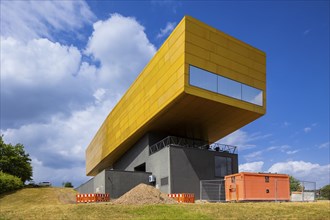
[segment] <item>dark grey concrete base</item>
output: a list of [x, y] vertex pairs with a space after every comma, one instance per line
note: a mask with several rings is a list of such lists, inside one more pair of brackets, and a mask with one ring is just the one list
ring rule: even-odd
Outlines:
[[151, 173], [141, 172], [121, 171], [117, 170], [104, 170], [96, 176], [87, 182], [76, 188], [79, 193], [109, 193], [111, 198], [118, 198], [136, 186], [141, 183], [149, 184], [148, 179]]

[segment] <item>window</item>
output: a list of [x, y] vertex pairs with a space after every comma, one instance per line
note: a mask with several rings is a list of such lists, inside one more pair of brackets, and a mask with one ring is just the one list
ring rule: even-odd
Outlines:
[[161, 178], [161, 179], [160, 183], [161, 181], [161, 186], [168, 185], [168, 177]]
[[242, 99], [241, 96], [241, 83], [239, 83], [237, 82], [221, 76], [218, 76], [218, 93], [228, 96], [238, 99]]
[[228, 157], [215, 156], [215, 176], [218, 177], [224, 177], [224, 176], [232, 174], [232, 158]]
[[231, 177], [231, 183], [235, 183], [235, 177]]
[[265, 182], [268, 183], [269, 181], [269, 176], [265, 176]]
[[210, 91], [240, 100], [248, 102], [256, 105], [263, 106], [263, 91], [261, 90], [247, 85], [233, 80], [204, 70], [190, 65], [190, 85], [194, 86]]
[[263, 96], [262, 91], [258, 89], [252, 87], [244, 84], [242, 84], [242, 100], [245, 101], [258, 105], [261, 105], [262, 107]]
[[199, 68], [193, 67], [195, 66], [190, 66], [190, 84], [210, 91], [217, 92], [217, 75], [214, 74], [203, 70]]

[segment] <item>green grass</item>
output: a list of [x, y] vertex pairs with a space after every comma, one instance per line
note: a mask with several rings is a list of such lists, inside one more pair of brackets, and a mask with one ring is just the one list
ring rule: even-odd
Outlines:
[[7, 194], [0, 196], [0, 219], [245, 219], [330, 219], [330, 205], [329, 201], [321, 201], [309, 203], [216, 203], [194, 204], [156, 205], [115, 205], [111, 203], [85, 204], [70, 204], [74, 199], [75, 191], [71, 189], [59, 188], [36, 188], [34, 189], [23, 189], [11, 194]]

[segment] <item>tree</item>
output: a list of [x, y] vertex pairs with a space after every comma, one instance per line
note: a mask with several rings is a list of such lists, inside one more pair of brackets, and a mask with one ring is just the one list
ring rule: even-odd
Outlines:
[[301, 191], [302, 188], [299, 180], [298, 180], [292, 176], [290, 176], [290, 192], [295, 191]]
[[20, 178], [21, 179], [23, 183], [28, 180], [32, 180], [32, 171], [31, 160], [29, 156], [29, 154], [25, 153], [23, 144], [17, 144], [14, 146], [10, 144], [6, 144], [3, 140], [3, 136], [0, 136], [0, 171]]
[[323, 198], [330, 200], [330, 185], [327, 185], [323, 187], [320, 189], [320, 196]]
[[71, 182], [64, 182], [62, 185], [65, 187], [73, 188], [73, 186]]

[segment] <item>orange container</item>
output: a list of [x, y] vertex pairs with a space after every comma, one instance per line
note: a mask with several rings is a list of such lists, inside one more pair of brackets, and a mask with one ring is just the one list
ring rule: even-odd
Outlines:
[[193, 193], [180, 193], [178, 194], [168, 194], [168, 197], [173, 198], [180, 203], [194, 203], [195, 201], [195, 197]]
[[225, 176], [225, 185], [226, 201], [290, 201], [290, 185], [289, 176], [285, 174], [263, 173], [254, 173], [242, 172], [236, 174]]
[[79, 203], [83, 203], [100, 202], [105, 202], [110, 201], [110, 197], [109, 194], [97, 194], [94, 193], [90, 194], [77, 194], [76, 197], [76, 202]]

